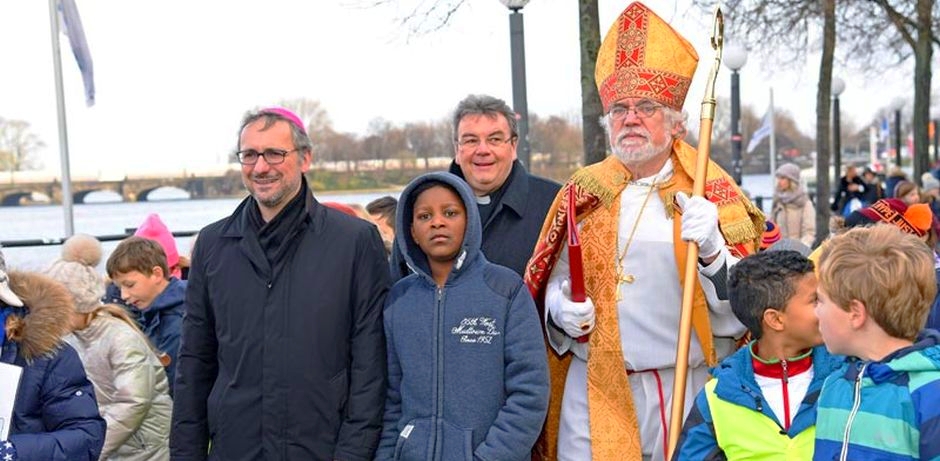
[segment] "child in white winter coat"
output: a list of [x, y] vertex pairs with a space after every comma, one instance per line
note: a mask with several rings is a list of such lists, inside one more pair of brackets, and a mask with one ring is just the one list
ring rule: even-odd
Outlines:
[[75, 235], [64, 244], [62, 258], [52, 264], [46, 272], [52, 278], [63, 284], [73, 296], [75, 307], [71, 320], [72, 335], [66, 339], [77, 351], [94, 386], [101, 414], [108, 424], [101, 460], [169, 460], [168, 442], [172, 403], [168, 391], [168, 381], [163, 367], [148, 340], [122, 308], [116, 305], [104, 305], [99, 303], [105, 287], [104, 280], [94, 269], [101, 257], [100, 243], [93, 237], [85, 235]]

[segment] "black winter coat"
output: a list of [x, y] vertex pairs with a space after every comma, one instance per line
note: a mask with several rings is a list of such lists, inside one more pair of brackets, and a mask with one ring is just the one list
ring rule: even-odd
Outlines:
[[292, 244], [278, 274], [272, 271], [248, 218], [248, 206], [257, 206], [250, 196], [243, 201], [231, 216], [203, 228], [193, 254], [177, 371], [170, 455], [175, 460], [201, 460], [207, 457], [213, 460], [371, 460], [380, 435], [386, 382], [385, 343], [381, 314], [389, 283], [385, 251], [375, 225], [321, 205], [308, 193], [303, 222], [291, 237]]

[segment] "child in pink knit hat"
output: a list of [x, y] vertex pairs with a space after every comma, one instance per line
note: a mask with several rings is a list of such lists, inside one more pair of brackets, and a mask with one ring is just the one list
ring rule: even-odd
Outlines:
[[162, 247], [165, 252], [170, 273], [174, 277], [181, 278], [180, 258], [173, 235], [155, 212], [146, 217], [144, 221], [133, 235], [156, 241]]

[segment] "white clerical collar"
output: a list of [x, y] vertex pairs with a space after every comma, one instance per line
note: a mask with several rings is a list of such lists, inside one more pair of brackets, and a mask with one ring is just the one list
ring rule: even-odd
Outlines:
[[667, 159], [667, 160], [657, 174], [642, 178], [636, 178], [628, 182], [630, 185], [643, 186], [648, 187], [655, 183], [663, 183], [669, 180], [673, 174], [674, 170], [671, 159]]
[[486, 195], [482, 196], [475, 196], [477, 204], [480, 205], [488, 205], [491, 203], [491, 199], [490, 195]]

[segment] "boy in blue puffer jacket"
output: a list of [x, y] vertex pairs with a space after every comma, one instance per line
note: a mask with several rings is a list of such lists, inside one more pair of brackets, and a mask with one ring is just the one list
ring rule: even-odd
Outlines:
[[384, 315], [388, 360], [388, 390], [382, 434], [376, 460], [527, 460], [543, 425], [548, 403], [548, 380], [547, 361], [537, 310], [520, 277], [514, 271], [488, 262], [480, 251], [481, 227], [477, 207], [469, 187], [456, 176], [448, 173], [432, 173], [415, 178], [402, 193], [397, 212], [397, 243], [414, 273], [396, 283], [386, 301]]
[[940, 335], [934, 330], [922, 330], [936, 290], [933, 252], [917, 237], [903, 232], [894, 226], [879, 224], [869, 228], [855, 228], [830, 240], [820, 257], [817, 313], [823, 338], [829, 351], [854, 358], [826, 380], [819, 398], [814, 460], [932, 460], [940, 458], [940, 342]]
[[[3, 327], [3, 334], [0, 338], [0, 362], [21, 368], [21, 373], [11, 415], [3, 415], [0, 422], [9, 429], [7, 440], [0, 441], [0, 461], [98, 461], [105, 434], [105, 422], [100, 415], [92, 384], [87, 378], [78, 354], [61, 339], [69, 330], [69, 313], [72, 309], [72, 299], [65, 287], [47, 277], [35, 273], [13, 272], [7, 275], [3, 255], [0, 251], [0, 323]], [[12, 421], [5, 421], [6, 416], [12, 416]]]
[[831, 356], [823, 346], [815, 313], [817, 279], [813, 270], [813, 263], [798, 252], [784, 250], [762, 252], [744, 258], [730, 270], [729, 281], [730, 304], [736, 316], [749, 330], [754, 340], [718, 365], [712, 372], [713, 378], [698, 395], [686, 422], [673, 460], [808, 460], [812, 457], [815, 429], [815, 403], [824, 381], [844, 360], [840, 357]]

